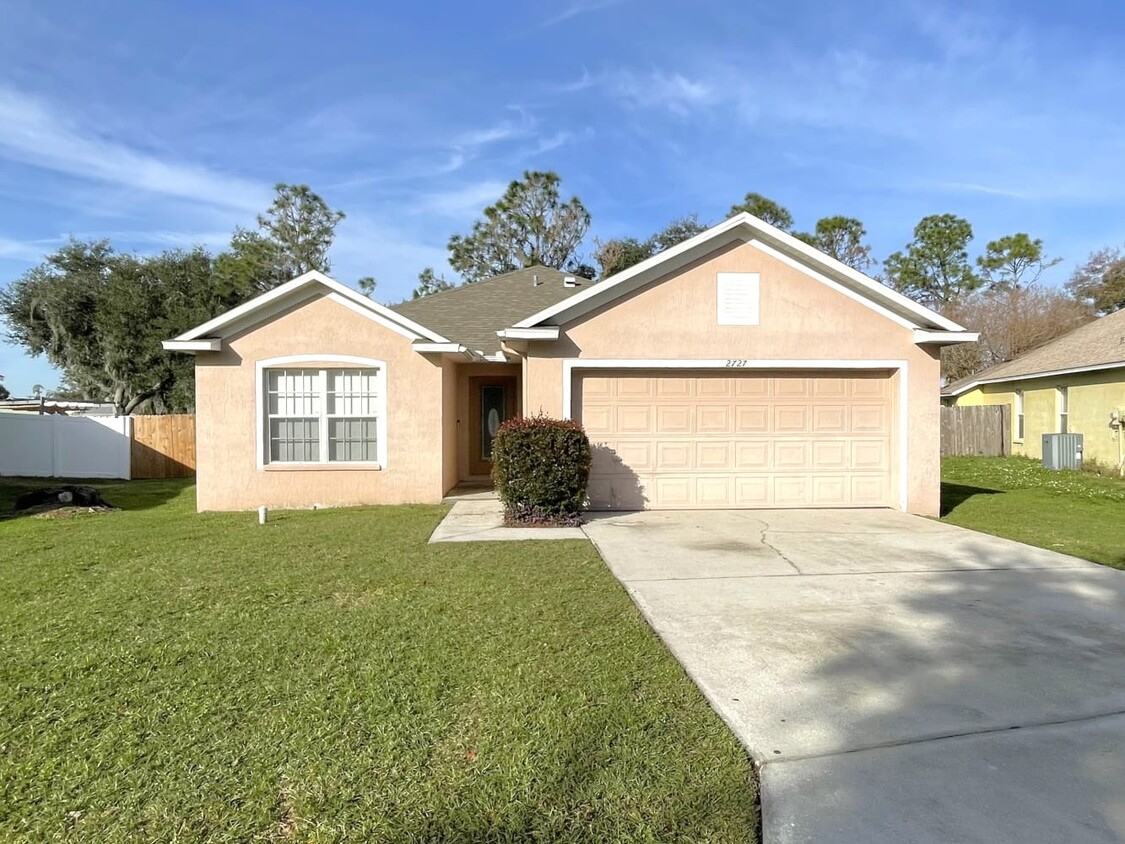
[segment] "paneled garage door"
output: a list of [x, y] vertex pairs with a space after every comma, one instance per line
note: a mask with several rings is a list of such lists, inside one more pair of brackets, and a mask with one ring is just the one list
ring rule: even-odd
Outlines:
[[578, 373], [575, 387], [582, 420], [594, 448], [589, 493], [593, 509], [634, 509], [891, 506], [892, 502], [892, 392], [889, 372], [848, 373], [835, 377], [807, 374], [644, 372]]

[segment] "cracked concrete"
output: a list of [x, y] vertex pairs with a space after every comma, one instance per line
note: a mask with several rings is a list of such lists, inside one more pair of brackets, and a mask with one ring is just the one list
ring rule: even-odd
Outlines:
[[764, 837], [767, 842], [1046, 841], [1125, 841], [1125, 653], [1125, 574], [1055, 553], [891, 511], [720, 511], [597, 515], [584, 529], [654, 627], [762, 768]]

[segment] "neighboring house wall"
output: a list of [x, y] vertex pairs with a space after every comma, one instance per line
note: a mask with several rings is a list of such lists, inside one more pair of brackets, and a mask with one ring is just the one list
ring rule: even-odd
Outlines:
[[[198, 355], [196, 366], [197, 400], [197, 503], [200, 510], [250, 509], [258, 506], [293, 507], [439, 501], [446, 488], [441, 459], [448, 446], [443, 440], [443, 366], [411, 350], [411, 340], [337, 303], [320, 296], [225, 340], [222, 352]], [[270, 465], [259, 468], [259, 425], [257, 403], [263, 390], [257, 371], [258, 361], [287, 356], [303, 356], [304, 362], [288, 364], [293, 367], [345, 367], [349, 365], [317, 357], [334, 355], [362, 357], [386, 362], [386, 464], [380, 471], [338, 464], [330, 467]]]
[[[908, 468], [906, 507], [914, 513], [937, 514], [940, 499], [939, 394], [940, 367], [937, 350], [916, 346], [912, 331], [745, 242], [723, 248], [601, 310], [564, 325], [559, 341], [531, 343], [525, 369], [525, 412], [562, 415], [564, 359], [642, 359], [844, 361], [904, 361], [907, 370]], [[760, 323], [755, 326], [721, 326], [717, 324], [716, 276], [718, 272], [760, 272]], [[892, 390], [898, 396], [901, 372], [892, 377]], [[894, 408], [896, 443], [898, 413]], [[904, 471], [896, 459], [895, 472]]]
[[[1013, 439], [1013, 454], [1042, 459], [1042, 434], [1059, 432], [1057, 387], [1067, 387], [1069, 400], [1069, 432], [1084, 434], [1084, 456], [1086, 460], [1116, 466], [1119, 459], [1119, 446], [1109, 426], [1110, 411], [1125, 410], [1125, 368], [1003, 383], [982, 385], [957, 397], [956, 404], [960, 406], [1006, 404], [1012, 408]], [[1022, 441], [1016, 437], [1018, 421], [1015, 411], [1015, 392], [1022, 389], [1024, 400], [1024, 437]]]

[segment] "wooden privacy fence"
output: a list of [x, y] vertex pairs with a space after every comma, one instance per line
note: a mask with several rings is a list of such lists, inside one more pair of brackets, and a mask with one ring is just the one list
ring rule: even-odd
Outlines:
[[1010, 408], [1006, 405], [942, 407], [940, 428], [941, 456], [1011, 456], [1011, 429]]
[[187, 414], [176, 415], [138, 416], [133, 417], [133, 434], [131, 446], [131, 478], [136, 479], [191, 477], [195, 475], [195, 420], [193, 415]]

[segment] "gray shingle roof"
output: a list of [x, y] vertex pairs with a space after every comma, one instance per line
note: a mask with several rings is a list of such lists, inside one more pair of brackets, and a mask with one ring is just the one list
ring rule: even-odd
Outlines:
[[[473, 350], [491, 354], [501, 351], [501, 344], [496, 332], [588, 288], [594, 282], [552, 268], [534, 266], [390, 306], [393, 311]], [[575, 279], [577, 286], [567, 287], [564, 282], [565, 277]]]
[[1125, 368], [1125, 309], [1095, 320], [1012, 360], [992, 367], [947, 385], [942, 391], [942, 395], [953, 395], [978, 382], [995, 382], [1077, 368], [1103, 366], [1119, 363]]

